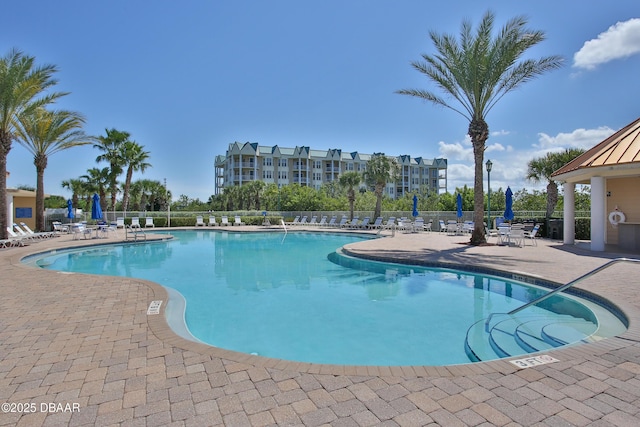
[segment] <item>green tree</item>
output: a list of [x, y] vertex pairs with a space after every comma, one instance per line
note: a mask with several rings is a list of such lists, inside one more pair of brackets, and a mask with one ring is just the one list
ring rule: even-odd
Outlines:
[[414, 89], [399, 90], [397, 93], [421, 98], [459, 113], [469, 121], [468, 133], [473, 145], [475, 169], [474, 190], [474, 217], [475, 227], [471, 237], [471, 244], [480, 244], [486, 241], [484, 227], [483, 163], [485, 144], [489, 136], [489, 127], [486, 121], [487, 114], [503, 96], [541, 74], [560, 67], [563, 60], [557, 56], [549, 56], [538, 60], [521, 58], [527, 50], [545, 39], [545, 34], [541, 31], [529, 29], [525, 18], [519, 16], [508, 21], [495, 37], [492, 36], [495, 18], [493, 13], [487, 12], [483, 17], [475, 34], [472, 33], [472, 24], [465, 20], [462, 24], [459, 42], [453, 35], [441, 35], [431, 30], [430, 37], [437, 51], [436, 55], [422, 55], [423, 60], [411, 63], [414, 68], [436, 84], [438, 88], [455, 100], [453, 104], [431, 91]]
[[138, 171], [143, 172], [152, 165], [146, 161], [149, 159], [149, 152], [144, 151], [144, 146], [137, 144], [136, 142], [127, 140], [123, 143], [121, 151], [121, 161], [120, 163], [123, 167], [126, 166], [126, 171], [124, 187], [123, 191], [122, 210], [126, 212], [128, 210], [129, 198], [129, 192], [134, 171]]
[[346, 189], [350, 212], [350, 220], [353, 220], [354, 214], [354, 205], [356, 197], [354, 188], [358, 186], [362, 180], [362, 176], [357, 172], [352, 171], [342, 174], [339, 178], [339, 185], [345, 189]]
[[547, 181], [547, 192], [546, 215], [547, 219], [551, 217], [555, 209], [559, 199], [558, 186], [556, 182], [551, 179], [551, 174], [586, 151], [582, 149], [574, 149], [567, 149], [562, 152], [552, 152], [548, 153], [543, 157], [534, 159], [529, 162], [526, 178], [534, 182]]
[[36, 229], [41, 231], [45, 229], [44, 214], [44, 173], [47, 166], [49, 157], [57, 152], [75, 147], [92, 143], [94, 138], [86, 135], [82, 129], [85, 120], [83, 116], [75, 112], [60, 110], [49, 111], [43, 108], [38, 108], [22, 116], [17, 123], [15, 133], [17, 142], [27, 149], [33, 156], [37, 174], [36, 197]]
[[80, 198], [85, 196], [90, 193], [90, 190], [87, 188], [86, 181], [80, 178], [75, 179], [71, 179], [62, 181], [61, 186], [66, 189], [71, 190], [72, 194], [71, 200], [74, 207], [77, 207]]
[[385, 156], [384, 153], [374, 153], [371, 158], [363, 175], [366, 184], [374, 189], [374, 193], [376, 196], [376, 203], [374, 213], [374, 218], [379, 217], [381, 213], [383, 196], [385, 187], [388, 182], [397, 182], [399, 173], [399, 166], [395, 158]]
[[121, 153], [124, 147], [125, 143], [129, 141], [130, 134], [128, 132], [120, 131], [113, 128], [105, 130], [107, 136], [102, 136], [98, 137], [98, 142], [94, 144], [94, 148], [100, 149], [103, 153], [96, 158], [96, 162], [100, 162], [104, 161], [109, 163], [109, 189], [111, 197], [111, 209], [115, 211], [116, 199], [118, 191], [117, 182], [118, 178], [123, 171], [124, 163]]
[[87, 173], [79, 178], [84, 181], [85, 196], [86, 198], [85, 205], [85, 209], [90, 209], [91, 197], [93, 193], [97, 193], [100, 198], [100, 203], [102, 210], [106, 212], [107, 201], [106, 194], [107, 189], [112, 185], [111, 180], [112, 175], [110, 168], [107, 167], [103, 168], [92, 168], [87, 170]]
[[35, 66], [35, 58], [23, 54], [20, 50], [12, 49], [6, 56], [0, 59], [0, 239], [6, 239], [8, 221], [6, 188], [7, 157], [11, 149], [16, 125], [21, 119], [32, 111], [46, 106], [67, 93], [58, 92], [44, 93], [58, 82], [52, 76], [58, 71], [54, 65]]

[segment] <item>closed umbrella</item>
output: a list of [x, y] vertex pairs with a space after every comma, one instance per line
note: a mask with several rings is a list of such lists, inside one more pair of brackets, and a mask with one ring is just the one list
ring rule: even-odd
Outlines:
[[462, 207], [462, 198], [460, 193], [459, 192], [456, 199], [457, 209], [457, 216], [458, 218], [462, 218], [463, 214]]
[[414, 218], [418, 216], [419, 215], [418, 210], [418, 199], [417, 195], [414, 195], [413, 198], [413, 210], [412, 214]]
[[72, 219], [74, 218], [74, 213], [72, 201], [73, 200], [69, 199], [67, 201], [67, 218]]
[[103, 215], [102, 210], [100, 204], [100, 198], [97, 193], [94, 193], [93, 198], [92, 211], [91, 218], [94, 219], [102, 219]]
[[505, 204], [506, 208], [504, 212], [503, 216], [506, 220], [510, 221], [514, 219], [514, 213], [512, 209], [513, 201], [513, 195], [512, 190], [508, 187], [505, 194], [506, 198]]

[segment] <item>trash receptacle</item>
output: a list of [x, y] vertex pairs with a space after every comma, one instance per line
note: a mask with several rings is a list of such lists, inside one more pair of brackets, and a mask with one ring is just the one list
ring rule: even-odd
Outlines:
[[563, 240], [563, 219], [549, 219], [548, 222], [547, 233], [547, 237], [556, 240]]

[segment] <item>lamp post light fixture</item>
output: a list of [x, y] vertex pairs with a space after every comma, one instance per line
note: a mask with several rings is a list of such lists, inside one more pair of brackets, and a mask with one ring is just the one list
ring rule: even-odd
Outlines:
[[490, 175], [492, 168], [492, 162], [488, 159], [486, 163], [486, 168], [488, 176], [488, 229], [492, 229], [491, 224], [491, 219], [490, 221], [491, 216], [490, 203], [491, 194], [490, 179]]

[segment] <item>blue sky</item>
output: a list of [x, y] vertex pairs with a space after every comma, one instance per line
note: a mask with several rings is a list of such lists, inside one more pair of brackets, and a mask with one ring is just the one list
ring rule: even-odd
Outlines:
[[[214, 158], [235, 141], [284, 146], [304, 145], [319, 149], [340, 148], [350, 151], [449, 159], [449, 193], [463, 185], [473, 186], [473, 160], [466, 119], [452, 111], [393, 93], [404, 88], [438, 89], [409, 65], [423, 53], [434, 53], [428, 32], [458, 34], [462, 20], [469, 19], [475, 26], [488, 8], [495, 12], [498, 26], [516, 15], [527, 15], [531, 28], [545, 31], [548, 39], [528, 52], [533, 57], [560, 55], [566, 59], [564, 67], [532, 81], [504, 97], [486, 118], [492, 133], [484, 157], [492, 160], [491, 187], [540, 189], [545, 187], [525, 181], [526, 162], [554, 150], [572, 147], [589, 148], [638, 117], [640, 94], [640, 9], [636, 0], [594, 1], [466, 1], [436, 2], [412, 0], [238, 1], [184, 1], [152, 0], [72, 1], [25, 0], [4, 3], [0, 39], [3, 57], [13, 46], [36, 58], [37, 63], [58, 65], [58, 90], [72, 92], [56, 106], [81, 112], [87, 117], [86, 133], [104, 136], [106, 127], [126, 131], [151, 154], [152, 168], [133, 177], [166, 181], [175, 198], [182, 193], [205, 201], [214, 191]], [[62, 180], [79, 177], [95, 164], [98, 151], [89, 145], [52, 155], [45, 173], [45, 192], [69, 196], [60, 186]], [[8, 156], [9, 186], [35, 185], [36, 177], [31, 155], [16, 143]]]

